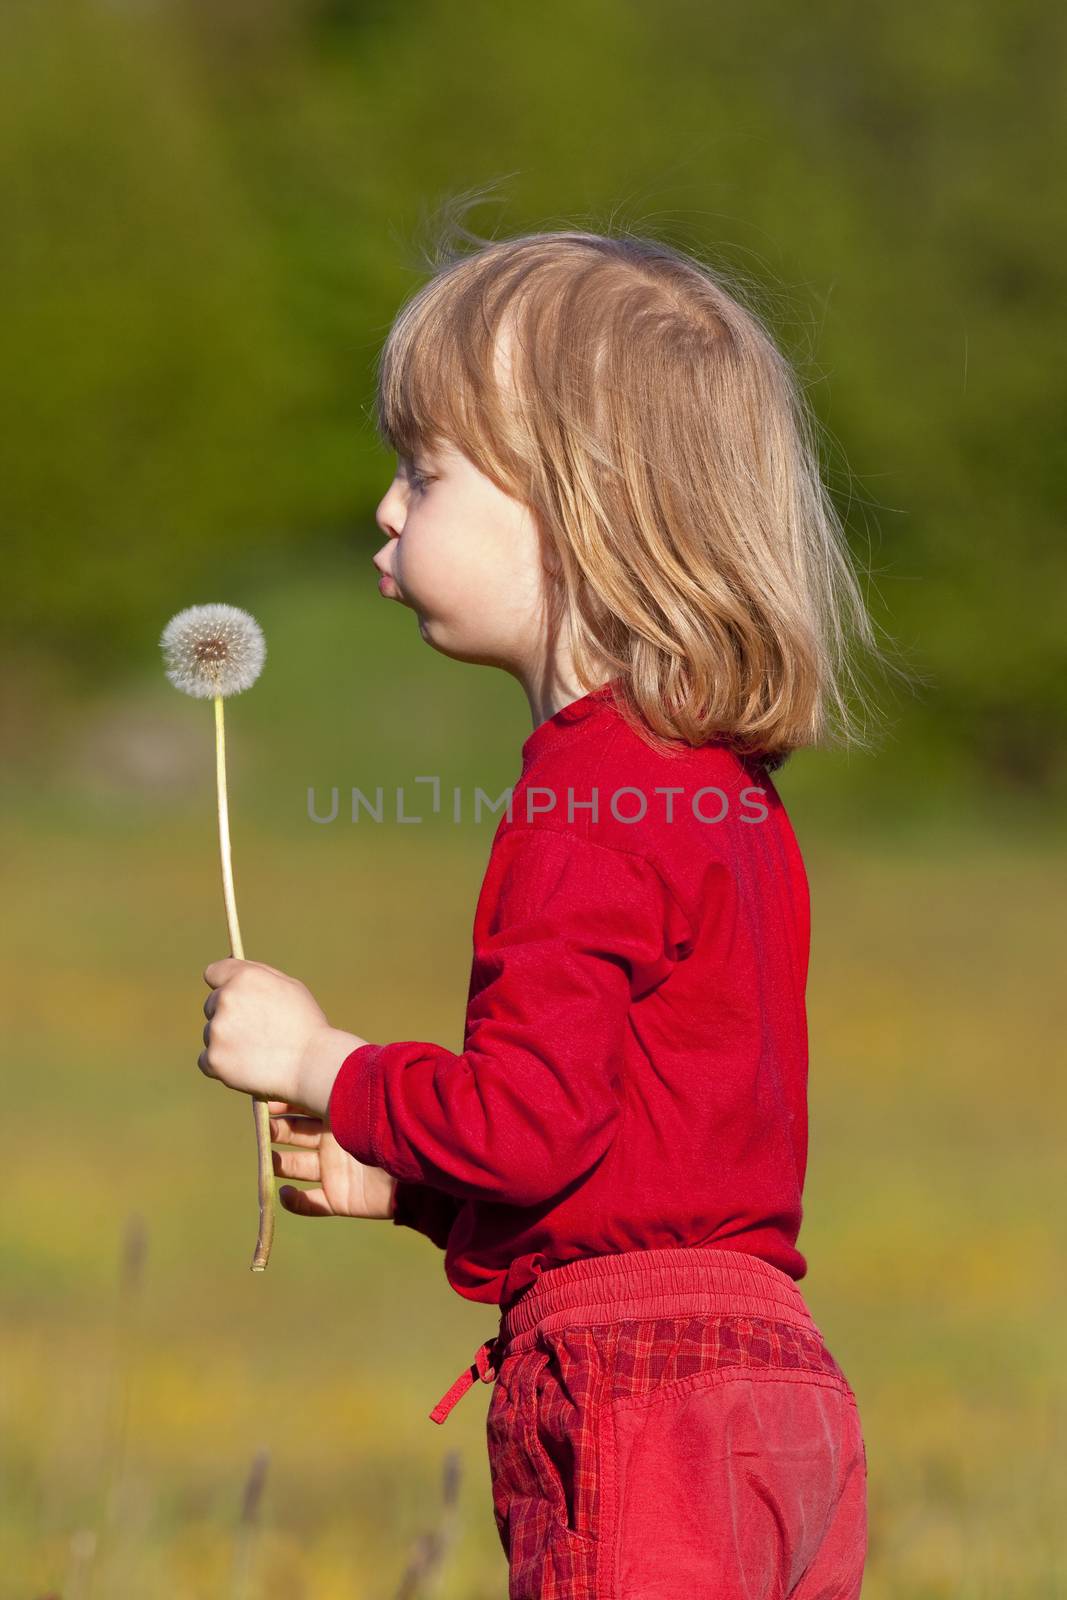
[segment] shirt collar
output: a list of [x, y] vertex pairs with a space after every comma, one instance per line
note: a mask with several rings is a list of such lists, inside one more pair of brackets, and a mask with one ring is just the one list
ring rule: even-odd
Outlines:
[[566, 735], [571, 726], [579, 723], [611, 703], [613, 687], [622, 683], [622, 678], [616, 678], [570, 702], [537, 726], [523, 743], [521, 751], [524, 770], [548, 747]]

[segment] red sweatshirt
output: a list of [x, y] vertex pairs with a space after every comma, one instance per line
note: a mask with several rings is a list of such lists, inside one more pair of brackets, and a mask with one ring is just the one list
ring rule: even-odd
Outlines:
[[474, 919], [472, 967], [462, 1054], [423, 1040], [363, 1045], [345, 1058], [331, 1092], [327, 1114], [338, 1142], [353, 1155], [398, 1177], [394, 1222], [416, 1228], [445, 1250], [445, 1275], [460, 1296], [506, 1307], [545, 1269], [577, 1258], [639, 1248], [712, 1245], [759, 1255], [798, 1280], [807, 1270], [797, 1246], [807, 1149], [807, 1039], [805, 998], [809, 945], [809, 899], [803, 857], [767, 770], [714, 743], [659, 755], [627, 725], [607, 686], [576, 700], [539, 725], [522, 745], [522, 770], [494, 837]]

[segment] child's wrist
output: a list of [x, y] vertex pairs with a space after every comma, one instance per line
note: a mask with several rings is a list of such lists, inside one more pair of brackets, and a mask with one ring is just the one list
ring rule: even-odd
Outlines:
[[305, 1106], [316, 1115], [326, 1117], [331, 1093], [339, 1071], [346, 1058], [356, 1049], [369, 1042], [357, 1035], [331, 1027], [322, 1027], [310, 1040], [298, 1068], [296, 1090], [293, 1097], [296, 1103]]

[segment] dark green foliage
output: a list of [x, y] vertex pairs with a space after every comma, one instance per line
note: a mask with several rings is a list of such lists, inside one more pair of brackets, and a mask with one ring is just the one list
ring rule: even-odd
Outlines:
[[927, 683], [886, 701], [898, 750], [949, 750], [962, 769], [1008, 791], [1063, 791], [1067, 574], [1061, 536], [1065, 218], [1053, 151], [1063, 143], [1064, 15], [1042, 0], [986, 8], [810, 5], [708, 8], [672, 0], [650, 9], [610, 0], [520, 10], [429, 0], [403, 7], [315, 0], [19, 0], [0, 16], [0, 178], [6, 227], [0, 269], [7, 363], [0, 449], [0, 506], [12, 647], [115, 676], [139, 669], [158, 623], [188, 602], [240, 595], [263, 570], [290, 570], [358, 543], [363, 565], [380, 542], [372, 513], [393, 469], [370, 423], [374, 359], [398, 305], [419, 282], [419, 228], [442, 199], [480, 185], [500, 195], [468, 218], [483, 235], [573, 224], [657, 233], [743, 276], [803, 378], [826, 432], [828, 481], [845, 517], [875, 620]]

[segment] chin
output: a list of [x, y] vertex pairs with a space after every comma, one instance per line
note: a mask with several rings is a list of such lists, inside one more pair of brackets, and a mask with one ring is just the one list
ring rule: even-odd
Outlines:
[[449, 637], [440, 623], [420, 613], [418, 617], [418, 626], [421, 637], [434, 650], [450, 659], [467, 664], [478, 665], [498, 665], [498, 658], [496, 654], [471, 642], [465, 644]]

